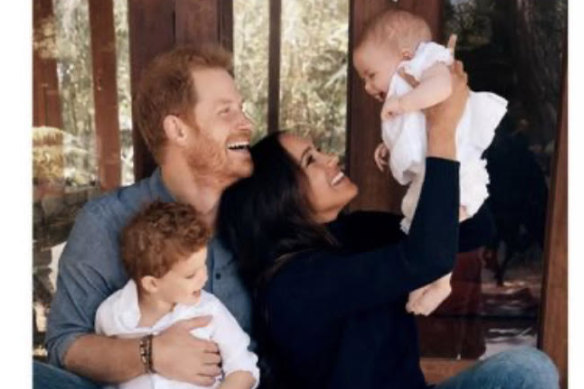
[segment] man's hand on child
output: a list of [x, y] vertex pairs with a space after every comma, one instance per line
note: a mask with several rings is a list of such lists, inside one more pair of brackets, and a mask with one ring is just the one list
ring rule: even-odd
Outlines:
[[378, 168], [382, 173], [388, 165], [389, 150], [388, 149], [382, 141], [376, 148], [374, 152], [374, 160]]
[[168, 378], [204, 386], [209, 386], [215, 383], [217, 376], [221, 374], [219, 366], [221, 359], [218, 348], [214, 342], [196, 338], [190, 333], [193, 329], [207, 326], [211, 320], [209, 316], [179, 321], [153, 338], [153, 368], [160, 374]]
[[403, 113], [403, 108], [400, 99], [396, 97], [391, 97], [385, 101], [381, 111], [381, 120], [383, 121], [392, 119], [394, 117]]

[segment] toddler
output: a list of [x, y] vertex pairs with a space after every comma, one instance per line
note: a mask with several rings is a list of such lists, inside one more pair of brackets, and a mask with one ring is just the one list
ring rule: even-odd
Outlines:
[[[425, 160], [427, 149], [426, 120], [422, 110], [448, 99], [451, 92], [451, 79], [449, 67], [453, 62], [452, 54], [447, 48], [431, 41], [431, 31], [424, 19], [403, 10], [389, 9], [372, 20], [366, 27], [354, 50], [353, 63], [360, 77], [364, 80], [366, 93], [384, 103], [381, 113], [382, 125], [382, 141], [375, 150], [374, 159], [380, 170], [388, 164], [395, 179], [402, 185], [409, 185], [401, 206], [404, 216], [401, 223], [402, 230], [407, 233], [414, 215], [424, 177]], [[500, 96], [487, 92], [471, 92], [456, 131], [457, 158], [460, 162], [460, 221], [473, 217], [488, 196], [487, 186], [489, 179], [482, 154], [492, 141], [495, 130], [506, 111], [507, 101]], [[409, 312], [429, 314], [450, 294], [450, 274], [429, 285], [411, 293], [406, 307]], [[407, 75], [416, 80], [416, 86], [412, 87], [399, 73]]]
[[201, 222], [193, 208], [186, 204], [156, 202], [149, 205], [132, 219], [123, 231], [121, 252], [125, 268], [130, 279], [124, 287], [113, 294], [100, 305], [95, 318], [96, 334], [126, 338], [141, 337], [140, 350], [141, 359], [149, 373], [137, 377], [120, 385], [121, 388], [200, 388], [192, 384], [171, 380], [154, 373], [152, 365], [152, 337], [180, 320], [209, 315], [213, 318], [208, 326], [195, 329], [190, 333], [194, 336], [216, 342], [221, 353], [223, 378], [215, 382], [212, 388], [237, 388], [246, 389], [257, 387], [259, 380], [256, 355], [248, 350], [250, 339], [224, 305], [213, 295], [202, 290], [207, 280], [206, 258], [207, 254], [206, 246], [210, 233], [206, 226]]

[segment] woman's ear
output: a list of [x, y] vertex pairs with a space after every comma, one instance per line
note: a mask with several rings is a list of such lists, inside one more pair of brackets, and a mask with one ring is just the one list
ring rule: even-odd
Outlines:
[[158, 290], [158, 280], [156, 277], [147, 275], [149, 276], [145, 276], [140, 279], [140, 285], [143, 290], [151, 294], [157, 292]]
[[188, 132], [186, 130], [186, 126], [184, 122], [178, 117], [174, 115], [167, 115], [163, 120], [163, 127], [165, 134], [170, 143], [181, 145], [185, 144], [187, 137]]

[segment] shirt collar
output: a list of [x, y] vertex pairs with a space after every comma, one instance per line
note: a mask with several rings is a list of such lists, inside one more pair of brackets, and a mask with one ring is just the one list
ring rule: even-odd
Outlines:
[[150, 178], [150, 183], [149, 181], [151, 191], [155, 194], [157, 198], [164, 202], [175, 202], [176, 200], [167, 188], [164, 183], [161, 174], [161, 170], [158, 166], [153, 173]]

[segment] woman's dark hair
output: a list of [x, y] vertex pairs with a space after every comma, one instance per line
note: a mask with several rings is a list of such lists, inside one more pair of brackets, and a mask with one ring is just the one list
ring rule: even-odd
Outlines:
[[307, 185], [305, 173], [293, 158], [280, 143], [280, 137], [284, 132], [281, 131], [268, 135], [250, 149], [254, 167], [252, 175], [233, 184], [224, 191], [221, 199], [218, 213], [217, 232], [220, 239], [238, 258], [243, 278], [250, 287], [257, 287], [258, 283], [269, 278], [298, 252], [335, 246], [334, 240], [324, 227], [314, 221], [311, 215], [311, 209], [304, 191]]

